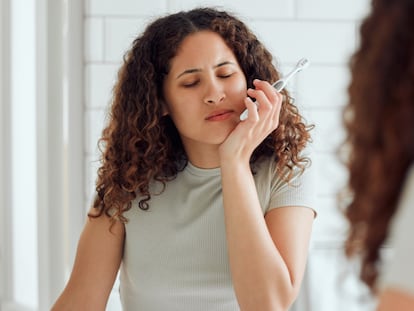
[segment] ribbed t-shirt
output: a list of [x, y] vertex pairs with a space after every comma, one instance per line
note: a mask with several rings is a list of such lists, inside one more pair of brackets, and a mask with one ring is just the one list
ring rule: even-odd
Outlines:
[[[129, 221], [125, 226], [126, 232], [124, 251], [120, 277], [120, 294], [123, 310], [128, 311], [193, 311], [198, 310], [221, 311], [234, 311], [239, 310], [232, 283], [227, 252], [220, 169], [200, 169], [189, 163], [184, 170], [173, 180], [167, 183], [163, 193], [151, 197], [149, 210], [143, 211], [137, 207], [137, 201], [133, 202], [133, 207], [125, 215]], [[271, 209], [286, 206], [301, 206], [314, 208], [315, 191], [312, 170], [308, 169], [301, 175], [298, 169], [288, 184], [277, 175], [274, 161], [265, 160], [255, 170], [254, 177], [258, 195], [264, 214]], [[154, 193], [159, 193], [162, 187], [159, 183], [154, 183], [151, 188]]]

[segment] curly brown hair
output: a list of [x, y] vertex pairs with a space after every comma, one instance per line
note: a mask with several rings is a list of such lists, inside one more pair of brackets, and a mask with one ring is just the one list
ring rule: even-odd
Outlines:
[[[170, 60], [175, 56], [183, 40], [189, 35], [199, 31], [208, 30], [219, 34], [234, 53], [246, 77], [248, 86], [253, 87], [253, 79], [257, 78], [269, 81], [275, 81], [280, 77], [272, 62], [272, 56], [243, 22], [226, 12], [210, 8], [198, 8], [190, 11], [176, 13], [162, 17], [149, 24], [143, 34], [134, 40], [132, 47], [124, 56], [124, 63], [118, 74], [118, 81], [114, 88], [113, 96], [108, 125], [103, 131], [100, 141], [100, 149], [102, 153], [102, 165], [98, 170], [96, 189], [97, 193], [93, 205], [99, 212], [93, 216], [105, 214], [124, 222], [128, 220], [122, 215], [132, 207], [132, 201], [139, 196], [138, 207], [144, 210], [148, 209], [151, 196], [149, 186], [152, 181], [160, 182], [164, 185], [181, 171], [188, 162], [177, 130], [170, 117], [164, 114], [164, 100], [162, 86], [169, 69]], [[299, 155], [310, 139], [309, 131], [287, 91], [283, 91], [286, 98], [281, 110], [280, 126], [258, 146], [251, 158], [251, 164], [264, 156], [274, 156], [278, 163], [278, 168], [286, 167], [291, 170], [295, 165], [303, 168], [307, 159]]]
[[405, 175], [414, 157], [414, 0], [373, 0], [371, 12], [364, 20], [360, 28], [360, 46], [351, 59], [350, 66], [352, 77], [348, 90], [349, 102], [344, 112], [344, 123], [348, 133], [345, 146], [348, 150], [349, 188], [352, 200], [345, 210], [345, 214], [350, 224], [350, 229], [345, 246], [347, 257], [358, 255], [362, 262], [360, 279], [376, 292], [375, 284], [380, 271], [381, 257], [381, 249], [388, 236], [390, 221], [396, 210]]

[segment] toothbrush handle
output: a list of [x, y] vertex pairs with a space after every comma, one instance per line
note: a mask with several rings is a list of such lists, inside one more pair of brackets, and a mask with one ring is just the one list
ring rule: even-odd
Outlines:
[[[289, 74], [272, 84], [272, 85], [276, 90], [278, 92], [282, 91], [290, 79], [297, 73], [301, 71], [309, 66], [309, 61], [305, 58], [301, 58], [295, 67]], [[245, 109], [240, 116], [240, 120], [242, 121], [246, 119], [247, 119], [248, 115], [248, 111], [249, 110]]]
[[286, 85], [286, 80], [282, 79], [281, 79], [277, 81], [273, 84], [272, 85], [276, 90], [278, 92], [282, 91]]

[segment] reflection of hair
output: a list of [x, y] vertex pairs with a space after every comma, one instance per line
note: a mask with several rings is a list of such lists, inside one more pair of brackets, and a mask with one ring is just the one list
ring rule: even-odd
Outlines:
[[348, 89], [350, 100], [345, 112], [344, 120], [348, 134], [347, 141], [351, 147], [348, 162], [350, 174], [349, 186], [353, 197], [351, 203], [345, 211], [351, 226], [346, 245], [347, 256], [361, 255], [362, 262], [361, 279], [374, 291], [378, 272], [378, 265], [381, 261], [380, 249], [388, 235], [390, 220], [396, 210], [401, 188], [407, 171], [414, 158], [414, 2], [410, 0], [374, 0], [371, 14], [363, 21], [360, 31], [361, 43], [351, 60], [352, 81]]
[[[169, 15], [156, 20], [148, 26], [144, 33], [133, 42], [132, 49], [124, 56], [124, 63], [118, 74], [118, 81], [114, 89], [114, 96], [109, 118], [109, 123], [104, 130], [99, 144], [103, 150], [102, 165], [99, 169], [96, 188], [97, 194], [93, 206], [99, 209], [99, 216], [104, 212], [125, 221], [123, 213], [131, 208], [131, 201], [140, 195], [139, 208], [147, 209], [150, 198], [149, 183], [154, 180], [165, 183], [176, 175], [187, 161], [177, 130], [169, 116], [163, 116], [163, 81], [169, 70], [169, 62], [176, 54], [183, 39], [190, 34], [204, 30], [209, 30], [219, 34], [234, 53], [246, 77], [248, 86], [252, 87], [253, 78], [276, 81], [279, 75], [272, 64], [272, 56], [243, 23], [227, 13], [205, 8]], [[303, 122], [296, 108], [289, 100], [283, 103], [279, 126], [255, 151], [252, 157], [252, 163], [262, 156], [274, 155], [280, 168], [295, 165], [303, 165], [306, 160], [299, 155], [309, 139], [309, 129]], [[284, 90], [284, 95], [289, 98], [288, 93]]]

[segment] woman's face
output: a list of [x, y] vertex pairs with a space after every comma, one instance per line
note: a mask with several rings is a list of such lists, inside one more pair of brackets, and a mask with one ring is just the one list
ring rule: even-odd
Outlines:
[[187, 152], [206, 145], [220, 145], [239, 122], [239, 116], [245, 107], [244, 100], [247, 96], [246, 92], [247, 88], [245, 76], [234, 54], [218, 34], [208, 31], [202, 31], [190, 35], [184, 39], [176, 56], [170, 61], [170, 70], [164, 82], [164, 96], [166, 101], [168, 113], [177, 128]]

